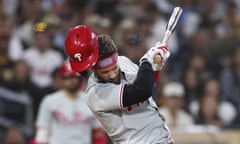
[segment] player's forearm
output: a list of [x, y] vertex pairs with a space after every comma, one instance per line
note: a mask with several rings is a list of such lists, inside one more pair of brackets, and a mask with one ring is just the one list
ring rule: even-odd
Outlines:
[[149, 98], [152, 94], [152, 90], [154, 85], [154, 73], [151, 64], [148, 62], [143, 62], [139, 68], [139, 70], [137, 76], [135, 80], [132, 84], [129, 84], [124, 86], [123, 95], [123, 105], [124, 107], [139, 103], [140, 102], [144, 101]]

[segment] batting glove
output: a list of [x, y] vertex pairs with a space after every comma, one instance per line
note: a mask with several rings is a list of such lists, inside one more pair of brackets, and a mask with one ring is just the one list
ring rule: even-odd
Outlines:
[[[140, 64], [145, 61], [147, 60], [150, 64], [151, 62], [152, 67], [154, 71], [158, 71], [162, 69], [162, 68], [165, 64], [167, 60], [170, 55], [170, 53], [168, 49], [168, 46], [159, 42], [155, 45], [155, 46], [149, 49], [140, 60]], [[154, 57], [157, 55], [160, 55], [161, 59], [158, 64], [154, 62]]]

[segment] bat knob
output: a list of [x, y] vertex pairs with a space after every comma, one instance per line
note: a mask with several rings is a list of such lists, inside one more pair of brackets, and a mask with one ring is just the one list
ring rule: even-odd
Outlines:
[[162, 57], [158, 54], [156, 55], [155, 55], [153, 60], [155, 64], [157, 64], [161, 63], [162, 59]]

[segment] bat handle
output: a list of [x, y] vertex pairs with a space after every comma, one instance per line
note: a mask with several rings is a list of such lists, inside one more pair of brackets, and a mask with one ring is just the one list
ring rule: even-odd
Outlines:
[[163, 38], [162, 43], [165, 44], [166, 44], [169, 39], [171, 35], [171, 31], [170, 30], [166, 30], [166, 31]]

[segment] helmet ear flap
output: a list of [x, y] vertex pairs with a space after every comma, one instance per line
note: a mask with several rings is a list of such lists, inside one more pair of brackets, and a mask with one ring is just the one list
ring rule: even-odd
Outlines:
[[69, 57], [71, 66], [73, 70], [77, 72], [81, 72], [86, 70], [89, 69], [95, 65], [98, 59], [98, 37], [96, 33], [89, 27], [85, 25], [79, 25], [70, 29], [67, 34], [65, 40], [65, 46], [66, 52]]

